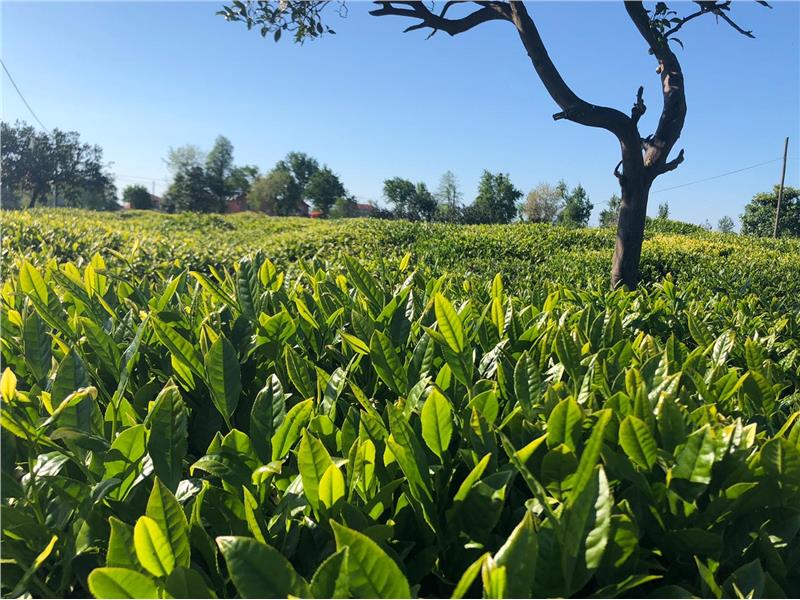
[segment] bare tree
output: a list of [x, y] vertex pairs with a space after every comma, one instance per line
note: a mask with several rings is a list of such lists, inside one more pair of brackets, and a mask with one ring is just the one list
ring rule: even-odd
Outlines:
[[[591, 103], [577, 95], [564, 79], [550, 57], [533, 18], [522, 1], [491, 1], [446, 2], [438, 9], [421, 2], [376, 2], [377, 8], [369, 12], [375, 16], [399, 16], [417, 20], [404, 31], [429, 30], [429, 37], [441, 31], [454, 37], [488, 21], [506, 21], [513, 25], [531, 61], [533, 67], [551, 97], [561, 110], [552, 117], [557, 120], [564, 119], [587, 126], [605, 129], [619, 140], [621, 157], [614, 171], [621, 189], [621, 200], [611, 275], [612, 286], [637, 287], [647, 204], [652, 183], [657, 177], [678, 167], [684, 159], [683, 149], [671, 160], [670, 155], [683, 129], [687, 109], [682, 68], [670, 44], [671, 40], [680, 43], [674, 36], [686, 23], [704, 15], [713, 15], [748, 37], [754, 36], [734, 22], [729, 15], [732, 1], [695, 0], [696, 11], [681, 17], [663, 2], [657, 2], [652, 11], [646, 10], [642, 2], [629, 0], [624, 3], [628, 17], [657, 63], [656, 72], [661, 76], [662, 110], [655, 132], [645, 137], [640, 134], [638, 123], [646, 109], [641, 86], [629, 113]], [[298, 0], [248, 0], [224, 7], [220, 12], [226, 19], [245, 22], [249, 28], [258, 27], [263, 37], [271, 32], [277, 40], [282, 31], [292, 31], [297, 42], [332, 31], [322, 24], [320, 13], [330, 2], [324, 1], [302, 2]], [[457, 4], [475, 9], [463, 16], [449, 17], [447, 12]], [[764, 0], [756, 0], [760, 5], [769, 6]], [[340, 3], [340, 14], [345, 6]]]

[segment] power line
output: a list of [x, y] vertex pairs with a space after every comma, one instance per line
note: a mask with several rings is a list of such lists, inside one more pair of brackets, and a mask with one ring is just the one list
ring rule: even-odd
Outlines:
[[753, 165], [732, 171], [706, 178], [658, 190], [651, 192], [652, 194], [673, 190], [716, 179], [741, 172], [762, 166], [782, 160], [782, 156], [774, 159]]
[[44, 130], [48, 133], [50, 133], [49, 129], [44, 125], [25, 98], [17, 85], [8, 69], [2, 59], [0, 59], [0, 64], [2, 64], [3, 69], [8, 77], [19, 96], [34, 118]]

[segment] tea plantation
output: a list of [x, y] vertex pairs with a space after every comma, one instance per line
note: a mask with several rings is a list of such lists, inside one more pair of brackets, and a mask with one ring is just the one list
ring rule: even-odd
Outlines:
[[525, 225], [467, 227], [370, 220], [316, 221], [241, 214], [228, 217], [127, 212], [120, 215], [61, 210], [2, 213], [2, 596], [130, 598], [249, 597], [797, 597], [800, 593], [800, 242], [714, 234], [668, 221], [651, 221], [643, 254], [643, 285], [637, 292], [607, 290], [614, 232]]

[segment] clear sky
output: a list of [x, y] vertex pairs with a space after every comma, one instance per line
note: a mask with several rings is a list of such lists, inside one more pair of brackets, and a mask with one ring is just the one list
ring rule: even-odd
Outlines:
[[[620, 151], [611, 133], [551, 119], [557, 109], [536, 76], [512, 25], [504, 22], [488, 23], [452, 39], [441, 32], [426, 42], [424, 32], [401, 33], [410, 22], [400, 17], [370, 17], [370, 3], [350, 2], [346, 20], [331, 12], [328, 20], [338, 34], [299, 46], [286, 37], [277, 44], [215, 15], [222, 2], [1, 2], [2, 57], [23, 93], [46, 127], [79, 131], [83, 140], [101, 145], [121, 187], [136, 181], [163, 191], [168, 175], [162, 160], [169, 148], [189, 143], [208, 149], [219, 133], [233, 141], [237, 164], [256, 164], [265, 172], [290, 150], [305, 151], [331, 167], [359, 200], [380, 199], [383, 179], [397, 176], [425, 182], [434, 190], [443, 171], [455, 172], [467, 202], [473, 199], [482, 169], [509, 172], [515, 185], [526, 192], [540, 182], [583, 184], [595, 205], [592, 221], [617, 187], [612, 173]], [[654, 215], [660, 202], [668, 202], [673, 218], [700, 223], [740, 214], [749, 197], [778, 183], [780, 161], [714, 180], [667, 191], [658, 191], [781, 157], [784, 137], [790, 136], [787, 184], [799, 185], [800, 99], [800, 3], [775, 1], [771, 11], [753, 2], [736, 1], [731, 14], [757, 37], [749, 40], [710, 16], [688, 23], [680, 36], [686, 50], [677, 50], [685, 73], [688, 114], [679, 147], [687, 150], [684, 165], [656, 181], [648, 212]], [[662, 104], [655, 64], [619, 2], [539, 2], [528, 5], [553, 59], [569, 84], [588, 101], [629, 110], [639, 85], [644, 85], [648, 111], [640, 123], [643, 134], [653, 132]], [[3, 74], [2, 119], [34, 121]], [[695, 10], [695, 4], [674, 2], [682, 15]]]

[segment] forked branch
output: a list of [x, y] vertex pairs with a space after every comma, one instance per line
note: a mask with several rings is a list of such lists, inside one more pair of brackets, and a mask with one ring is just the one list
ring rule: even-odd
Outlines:
[[633, 106], [631, 110], [631, 118], [635, 125], [637, 124], [641, 117], [646, 111], [646, 106], [643, 100], [643, 86], [640, 86], [637, 92], [636, 101]]
[[432, 36], [438, 31], [443, 31], [452, 36], [465, 32], [483, 23], [495, 20], [510, 20], [507, 4], [500, 2], [478, 2], [481, 8], [463, 17], [455, 19], [444, 17], [450, 7], [460, 2], [446, 2], [438, 14], [429, 9], [423, 2], [391, 2], [376, 2], [380, 7], [369, 12], [374, 16], [400, 16], [418, 19], [420, 22], [406, 28], [404, 32], [430, 28], [431, 32], [428, 37]]
[[[668, 39], [684, 26], [688, 22], [698, 17], [708, 14], [713, 14], [718, 18], [722, 19], [738, 32], [750, 38], [755, 38], [751, 31], [745, 30], [736, 23], [726, 14], [730, 9], [733, 0], [716, 1], [712, 0], [695, 0], [695, 3], [699, 5], [699, 10], [685, 17], [677, 18], [677, 23], [664, 33], [664, 37]], [[755, 0], [764, 7], [772, 8], [770, 4], [764, 0]]]

